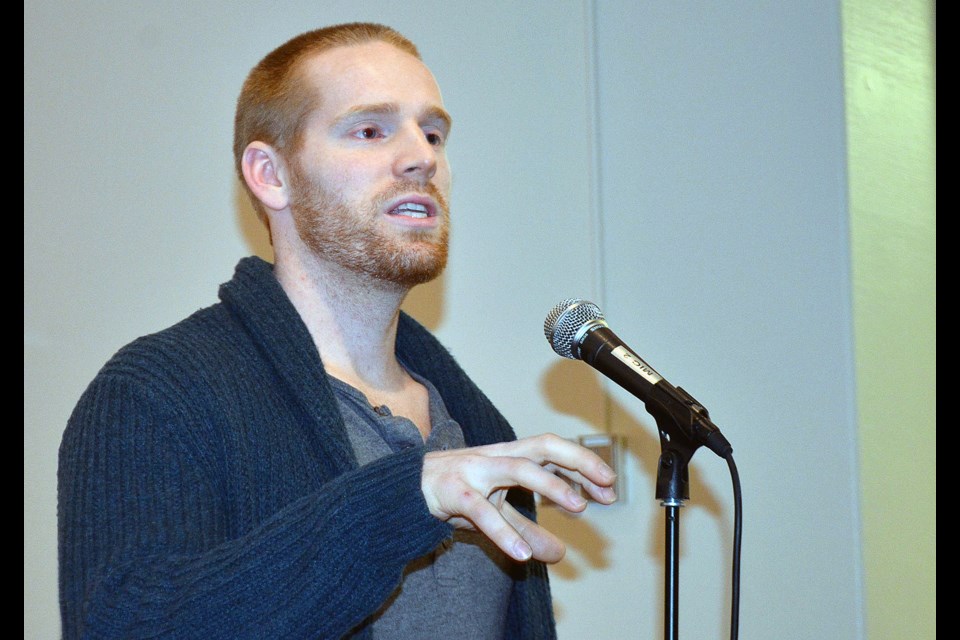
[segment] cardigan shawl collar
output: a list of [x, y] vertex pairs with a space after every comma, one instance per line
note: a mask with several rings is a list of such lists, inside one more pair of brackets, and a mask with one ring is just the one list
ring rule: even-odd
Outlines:
[[[336, 467], [331, 470], [335, 476], [356, 465], [334, 394], [309, 331], [274, 275], [272, 265], [259, 257], [247, 257], [240, 261], [231, 280], [220, 287], [219, 298], [249, 334], [284, 382], [306, 409], [325, 428], [324, 437], [317, 439], [326, 461]], [[431, 381], [439, 391], [451, 415], [460, 425], [469, 446], [516, 439], [514, 432], [502, 415], [468, 377], [446, 349], [420, 324], [406, 313], [400, 312], [396, 349], [397, 356], [418, 374]]]

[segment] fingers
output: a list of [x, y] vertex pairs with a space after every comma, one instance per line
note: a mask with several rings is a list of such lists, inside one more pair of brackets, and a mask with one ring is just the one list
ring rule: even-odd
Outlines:
[[595, 483], [581, 473], [552, 465], [545, 465], [545, 469], [567, 479], [570, 483], [578, 485], [587, 492], [592, 499], [603, 504], [611, 504], [617, 500], [617, 496], [613, 487], [602, 485]]
[[470, 511], [469, 520], [473, 527], [485, 535], [504, 552], [515, 560], [523, 562], [537, 556], [538, 549], [542, 555], [547, 550], [548, 557], [552, 557], [548, 550], [549, 545], [538, 536], [531, 535], [535, 547], [511, 524], [510, 520], [518, 521], [511, 515], [509, 520], [505, 515], [511, 512], [522, 518], [509, 503], [505, 502], [499, 509], [491, 502], [479, 494], [474, 494], [473, 504], [466, 508]]
[[617, 498], [610, 492], [600, 492], [599, 487], [612, 487], [617, 475], [598, 455], [586, 448], [559, 436], [549, 433], [530, 438], [484, 446], [476, 448], [478, 452], [486, 455], [522, 457], [560, 472], [565, 476], [578, 483], [583, 485], [594, 499], [607, 505]]
[[608, 465], [592, 451], [570, 441], [551, 434], [516, 441], [454, 450], [429, 452], [425, 458], [422, 485], [431, 513], [445, 520], [458, 515], [469, 515], [457, 510], [462, 508], [451, 488], [461, 482], [488, 498], [497, 489], [519, 486], [539, 494], [571, 512], [581, 512], [586, 506], [586, 501], [569, 484], [574, 483], [581, 486], [593, 500], [608, 505], [617, 499], [612, 486], [617, 476]]
[[532, 557], [545, 563], [552, 564], [559, 562], [565, 556], [566, 548], [563, 542], [556, 536], [538, 524], [525, 517], [507, 502], [502, 511], [503, 517], [527, 544], [531, 549]]
[[444, 520], [460, 515], [473, 519], [467, 509], [476, 508], [473, 493], [477, 493], [486, 499], [499, 490], [517, 486], [538, 493], [571, 512], [582, 512], [587, 502], [567, 482], [552, 471], [526, 458], [502, 455], [494, 456], [480, 452], [484, 447], [427, 453], [425, 457], [422, 481], [422, 487], [430, 512]]
[[511, 470], [510, 475], [516, 479], [518, 485], [542, 496], [562, 508], [573, 513], [581, 512], [586, 508], [587, 503], [580, 493], [574, 489], [569, 481], [564, 479], [550, 468], [538, 465], [523, 459], [508, 459]]
[[609, 504], [617, 499], [612, 487], [617, 475], [595, 453], [570, 441], [551, 434], [511, 442], [460, 449], [430, 452], [425, 455], [421, 486], [427, 506], [431, 514], [460, 528], [475, 528], [483, 533], [512, 558], [522, 561], [532, 558], [551, 563], [558, 562], [565, 555], [565, 546], [555, 535], [525, 517], [503, 499], [508, 488], [521, 487], [539, 494], [570, 512], [582, 512], [587, 506], [586, 500], [571, 487], [571, 482], [578, 484], [597, 502]]
[[[462, 527], [467, 526], [484, 534], [503, 551], [513, 559], [521, 562], [533, 559], [552, 564], [560, 561], [565, 555], [566, 547], [559, 538], [541, 526], [525, 517], [508, 502], [496, 499], [492, 501], [485, 499], [479, 494], [473, 494], [473, 504], [465, 509], [473, 514], [469, 521], [454, 517], [449, 521]], [[505, 490], [496, 493], [505, 495]]]

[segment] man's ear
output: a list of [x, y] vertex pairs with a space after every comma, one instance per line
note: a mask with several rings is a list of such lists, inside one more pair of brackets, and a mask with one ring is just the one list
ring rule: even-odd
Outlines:
[[282, 160], [273, 147], [260, 141], [253, 141], [245, 148], [241, 160], [241, 166], [244, 179], [249, 189], [266, 208], [277, 212], [287, 207], [289, 203], [289, 193], [285, 183], [284, 168]]

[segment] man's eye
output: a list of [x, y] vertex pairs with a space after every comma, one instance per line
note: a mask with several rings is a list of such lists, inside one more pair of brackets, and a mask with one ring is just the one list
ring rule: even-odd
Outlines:
[[443, 137], [438, 133], [427, 133], [426, 138], [429, 143], [434, 146], [439, 146], [443, 144]]
[[355, 136], [364, 139], [373, 139], [378, 137], [381, 135], [379, 130], [375, 127], [370, 126], [368, 127], [364, 127], [356, 131]]

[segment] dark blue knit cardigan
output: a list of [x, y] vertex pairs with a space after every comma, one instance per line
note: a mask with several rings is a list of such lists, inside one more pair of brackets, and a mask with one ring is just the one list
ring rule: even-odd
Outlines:
[[[233, 279], [220, 288], [220, 302], [161, 332], [140, 338], [120, 350], [101, 370], [79, 400], [62, 438], [58, 475], [59, 567], [63, 637], [240, 639], [369, 637], [367, 619], [398, 586], [404, 566], [450, 537], [453, 528], [430, 515], [419, 487], [424, 448], [409, 449], [358, 469], [332, 389], [308, 330], [274, 277], [271, 264], [253, 256], [239, 261]], [[396, 352], [412, 369], [434, 383], [471, 446], [516, 438], [511, 427], [433, 336], [409, 316], [401, 313]], [[519, 564], [508, 613], [508, 638], [555, 638], [547, 573], [541, 562]], [[530, 495], [514, 491], [510, 500], [532, 517], [534, 505]]]

